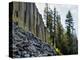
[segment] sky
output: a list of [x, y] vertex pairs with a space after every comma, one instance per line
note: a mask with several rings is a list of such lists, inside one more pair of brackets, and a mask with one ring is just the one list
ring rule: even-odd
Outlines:
[[[67, 5], [61, 4], [53, 4], [51, 3], [47, 5], [50, 7], [53, 11], [55, 6], [57, 8], [55, 9], [59, 12], [58, 13], [61, 17], [61, 22], [64, 28], [66, 27], [65, 23], [66, 17], [67, 14], [69, 10], [70, 10], [70, 11], [72, 15], [74, 24], [74, 28], [75, 28], [77, 34], [77, 29], [78, 17], [78, 6], [76, 5], [69, 5], [65, 4]], [[44, 23], [45, 25], [46, 21], [44, 18], [44, 9], [46, 5], [44, 4], [46, 3], [36, 3], [37, 9], [38, 7], [39, 12], [42, 16]]]

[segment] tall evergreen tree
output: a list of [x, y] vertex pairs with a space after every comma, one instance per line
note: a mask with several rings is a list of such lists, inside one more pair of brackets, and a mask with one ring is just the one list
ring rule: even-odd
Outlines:
[[57, 48], [61, 49], [61, 45], [63, 32], [63, 27], [62, 27], [60, 15], [57, 15], [56, 19], [57, 18], [56, 24], [57, 22], [56, 26], [57, 25], [56, 29], [56, 33], [57, 37], [56, 46]]
[[52, 25], [53, 13], [51, 9], [50, 8], [46, 2], [46, 6], [44, 10], [44, 18], [46, 21], [46, 25], [50, 33], [51, 32], [52, 32], [51, 28], [52, 30]]
[[[52, 29], [53, 16], [53, 12], [49, 6], [48, 5], [47, 3], [46, 6], [44, 10], [44, 17], [46, 21], [46, 25], [48, 30], [50, 33], [50, 39], [52, 42], [52, 38], [53, 30], [52, 32], [53, 27]], [[51, 44], [52, 44], [52, 43], [51, 42]]]
[[56, 32], [56, 26], [57, 22], [56, 24], [57, 18], [57, 12], [55, 7], [54, 6], [53, 18], [53, 29], [54, 33], [53, 34], [53, 43], [55, 48], [56, 46], [56, 39], [57, 41]]
[[68, 41], [69, 42], [67, 50], [67, 54], [73, 54], [74, 53], [73, 50], [73, 41], [74, 43], [73, 38], [73, 29], [74, 31], [73, 24], [73, 19], [70, 11], [68, 11], [68, 14], [67, 14], [65, 22], [66, 22], [67, 34], [66, 32]]

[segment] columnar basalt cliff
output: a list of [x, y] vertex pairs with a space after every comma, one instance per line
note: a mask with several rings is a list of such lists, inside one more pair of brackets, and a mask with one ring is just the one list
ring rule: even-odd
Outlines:
[[9, 57], [16, 58], [31, 57], [47, 56], [51, 56], [56, 55], [55, 49], [52, 48], [48, 41], [48, 40], [50, 37], [50, 35], [48, 31], [47, 30], [47, 29], [44, 24], [42, 17], [37, 8], [35, 4], [35, 3], [18, 2], [12, 2], [10, 3], [9, 4]]
[[45, 42], [48, 43], [48, 41], [46, 40], [48, 40], [50, 35], [48, 31], [47, 30], [47, 29], [44, 24], [42, 17], [37, 8], [35, 4], [36, 3], [30, 3], [22, 2], [24, 3], [18, 2], [13, 2], [13, 12], [12, 17], [13, 21], [17, 23], [19, 27], [23, 28], [25, 31], [30, 31], [36, 36]]

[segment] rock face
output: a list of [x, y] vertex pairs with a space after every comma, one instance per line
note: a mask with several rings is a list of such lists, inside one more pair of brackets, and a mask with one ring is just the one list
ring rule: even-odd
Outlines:
[[[29, 2], [12, 2], [12, 4], [10, 6], [10, 10], [12, 13], [10, 15], [10, 19], [13, 15], [12, 21], [13, 19], [13, 21], [18, 23], [18, 26], [27, 31], [31, 31], [35, 36], [37, 36], [45, 42], [47, 42], [48, 38], [49, 40], [50, 35], [49, 30], [48, 32], [47, 28], [44, 23], [42, 16], [39, 11], [35, 3]], [[11, 6], [12, 6], [12, 7], [11, 8]], [[25, 26], [25, 27], [24, 28], [24, 26]]]
[[21, 58], [30, 57], [34, 57], [47, 56], [52, 56], [56, 54], [54, 49], [53, 49], [47, 44], [43, 42], [37, 37], [36, 37], [30, 32], [25, 32], [14, 23], [13, 24], [13, 32], [12, 30], [13, 38], [12, 39], [13, 43], [12, 48], [13, 48], [12, 52], [13, 50], [13, 58]]

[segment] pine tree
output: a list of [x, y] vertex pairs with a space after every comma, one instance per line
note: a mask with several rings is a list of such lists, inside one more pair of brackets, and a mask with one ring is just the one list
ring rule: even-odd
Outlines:
[[[53, 30], [52, 26], [53, 18], [53, 10], [52, 12], [51, 7], [50, 9], [47, 3], [46, 6], [44, 10], [44, 17], [46, 21], [46, 25], [48, 30], [50, 33], [50, 39], [52, 42], [52, 37], [53, 33], [52, 28]], [[51, 42], [51, 44], [52, 44], [52, 43]]]
[[46, 2], [46, 6], [44, 10], [44, 18], [46, 21], [46, 25], [49, 31], [52, 32], [51, 28], [52, 30], [52, 23], [53, 15], [52, 17], [53, 13], [51, 9], [50, 9], [47, 3]]
[[56, 33], [57, 37], [56, 47], [60, 49], [61, 49], [62, 38], [63, 32], [63, 27], [62, 27], [60, 15], [57, 15], [56, 19], [57, 18], [56, 24], [57, 22], [56, 26], [57, 24], [56, 31], [57, 29]]
[[67, 14], [65, 22], [66, 22], [67, 33], [65, 34], [67, 34], [68, 44], [69, 42], [67, 50], [67, 54], [73, 54], [74, 53], [73, 50], [73, 41], [74, 43], [73, 38], [73, 29], [74, 31], [73, 24], [73, 19], [70, 11], [68, 11], [68, 14]]
[[56, 26], [57, 22], [56, 24], [57, 18], [57, 12], [55, 7], [54, 6], [53, 18], [53, 32], [54, 30], [53, 34], [55, 34], [51, 37], [53, 37], [53, 42], [55, 49], [56, 47], [56, 39], [57, 41], [56, 32]]

